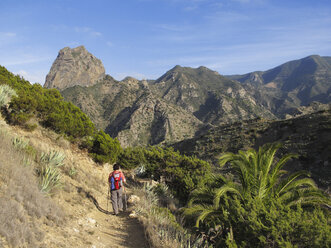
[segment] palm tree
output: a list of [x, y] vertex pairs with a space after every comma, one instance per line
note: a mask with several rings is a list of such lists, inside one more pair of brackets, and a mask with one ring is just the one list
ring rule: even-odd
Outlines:
[[[251, 149], [247, 151], [241, 151], [237, 154], [227, 153], [220, 157], [219, 162], [221, 167], [228, 163], [231, 167], [234, 179], [230, 180], [222, 177], [223, 185], [217, 188], [211, 189], [202, 188], [193, 192], [192, 196], [187, 208], [184, 209], [184, 214], [189, 215], [196, 215], [197, 219], [196, 225], [199, 226], [199, 223], [204, 221], [206, 217], [214, 219], [221, 213], [225, 213], [220, 208], [220, 202], [226, 198], [231, 197], [238, 197], [244, 206], [250, 200], [258, 201], [265, 205], [270, 199], [280, 201], [283, 205], [292, 206], [299, 203], [303, 205], [311, 204], [316, 205], [328, 205], [330, 201], [328, 197], [319, 190], [313, 180], [307, 177], [309, 174], [304, 171], [299, 171], [289, 175], [287, 171], [283, 170], [284, 165], [291, 159], [298, 156], [294, 154], [286, 154], [277, 161], [275, 155], [277, 151], [281, 146], [279, 143], [263, 145], [258, 151]], [[213, 200], [211, 205], [211, 198]]]

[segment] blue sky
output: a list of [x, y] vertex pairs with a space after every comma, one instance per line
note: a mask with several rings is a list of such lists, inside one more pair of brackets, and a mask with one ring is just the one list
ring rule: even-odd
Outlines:
[[258, 70], [266, 70], [291, 60], [302, 58], [316, 53], [322, 56], [331, 56], [331, 0], [325, 0], [124, 0], [0, 0], [0, 64], [16, 74], [21, 75], [32, 82], [44, 83], [45, 78], [60, 49], [67, 46], [71, 48], [82, 45], [103, 62], [107, 73], [119, 80], [127, 76], [139, 78], [156, 79], [176, 65], [195, 67], [202, 65], [217, 71], [224, 75], [245, 73]]

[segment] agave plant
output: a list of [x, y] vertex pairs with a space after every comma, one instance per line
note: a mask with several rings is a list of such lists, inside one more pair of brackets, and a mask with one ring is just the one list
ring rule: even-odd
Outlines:
[[51, 166], [47, 165], [43, 165], [40, 172], [40, 187], [42, 192], [49, 194], [52, 189], [56, 188], [61, 186], [61, 174], [58, 168]]
[[0, 85], [0, 107], [4, 106], [4, 105], [8, 104], [13, 96], [17, 96], [16, 92], [10, 86], [6, 85]]
[[59, 169], [59, 167], [63, 165], [63, 160], [65, 159], [65, 155], [58, 151], [54, 150], [46, 153], [42, 153], [40, 158], [41, 168], [39, 172], [40, 180], [40, 185], [41, 191], [46, 193], [49, 194], [52, 190], [53, 189], [61, 186], [61, 173]]
[[29, 143], [30, 142], [22, 138], [18, 137], [14, 137], [12, 140], [13, 146], [17, 149], [25, 149], [28, 145]]
[[59, 167], [63, 165], [63, 160], [65, 159], [65, 155], [58, 151], [54, 150], [46, 153], [43, 152], [41, 155], [40, 160], [41, 163], [47, 164], [51, 166]]
[[143, 164], [141, 164], [141, 165], [137, 167], [134, 171], [136, 176], [140, 177], [144, 177], [146, 174], [146, 166]]

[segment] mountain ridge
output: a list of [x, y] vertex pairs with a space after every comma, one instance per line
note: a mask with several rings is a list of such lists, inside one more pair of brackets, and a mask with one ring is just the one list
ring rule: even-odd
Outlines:
[[[196, 68], [175, 66], [155, 80], [139, 80], [129, 76], [118, 82], [109, 75], [100, 74], [98, 78], [85, 84], [78, 84], [70, 81], [75, 75], [67, 78], [67, 85], [62, 86], [62, 93], [66, 100], [71, 101], [82, 109], [91, 118], [98, 128], [105, 130], [113, 137], [118, 137], [123, 146], [171, 143], [192, 137], [207, 125], [217, 126], [229, 123], [257, 118], [272, 119], [283, 118], [289, 115], [294, 115], [300, 112], [299, 108], [314, 101], [325, 103], [331, 102], [331, 82], [327, 80], [331, 77], [331, 57], [322, 57], [318, 55], [314, 55], [288, 62], [264, 72], [260, 71], [249, 73], [243, 75], [223, 76], [217, 72], [203, 66]], [[45, 88], [55, 87], [50, 84], [45, 84]], [[178, 127], [179, 131], [174, 131], [174, 126]], [[53, 65], [61, 62], [56, 59]], [[84, 56], [76, 54], [81, 60]], [[50, 74], [57, 72], [51, 69]], [[80, 48], [84, 54], [85, 49]], [[72, 71], [73, 74], [81, 72]]]
[[331, 101], [331, 57], [327, 56], [312, 55], [301, 59], [290, 61], [266, 71], [257, 71], [241, 75], [225, 76], [230, 79], [236, 80], [242, 83], [246, 89], [254, 95], [258, 102], [269, 109], [279, 117], [283, 117], [285, 114], [290, 113], [300, 106], [305, 106], [314, 101], [318, 101], [322, 103], [327, 103]]

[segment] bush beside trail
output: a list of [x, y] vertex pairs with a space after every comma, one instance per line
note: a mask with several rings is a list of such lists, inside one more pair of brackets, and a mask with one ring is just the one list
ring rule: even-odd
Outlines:
[[183, 155], [171, 148], [166, 148], [150, 146], [146, 148], [140, 147], [124, 149], [117, 159], [124, 169], [130, 169], [135, 168], [141, 170], [141, 176], [153, 179], [159, 181], [165, 181], [172, 191], [175, 197], [176, 196], [184, 205], [187, 200], [190, 193], [195, 189], [206, 183], [211, 176], [211, 168], [209, 163], [194, 157], [190, 157]]
[[196, 227], [214, 247], [330, 247], [331, 243], [330, 213], [327, 208], [330, 204], [330, 199], [328, 195], [317, 188], [312, 179], [308, 177], [307, 173], [300, 171], [291, 174], [283, 170], [284, 164], [296, 155], [287, 154], [277, 160], [275, 155], [281, 144], [266, 144], [257, 151], [252, 149], [245, 151], [239, 151], [238, 154], [226, 153], [220, 157], [220, 165], [223, 166], [228, 163], [232, 172], [231, 177], [225, 177], [219, 174], [212, 183], [204, 186], [192, 192], [188, 206], [184, 209], [184, 213], [187, 218], [187, 222]]

